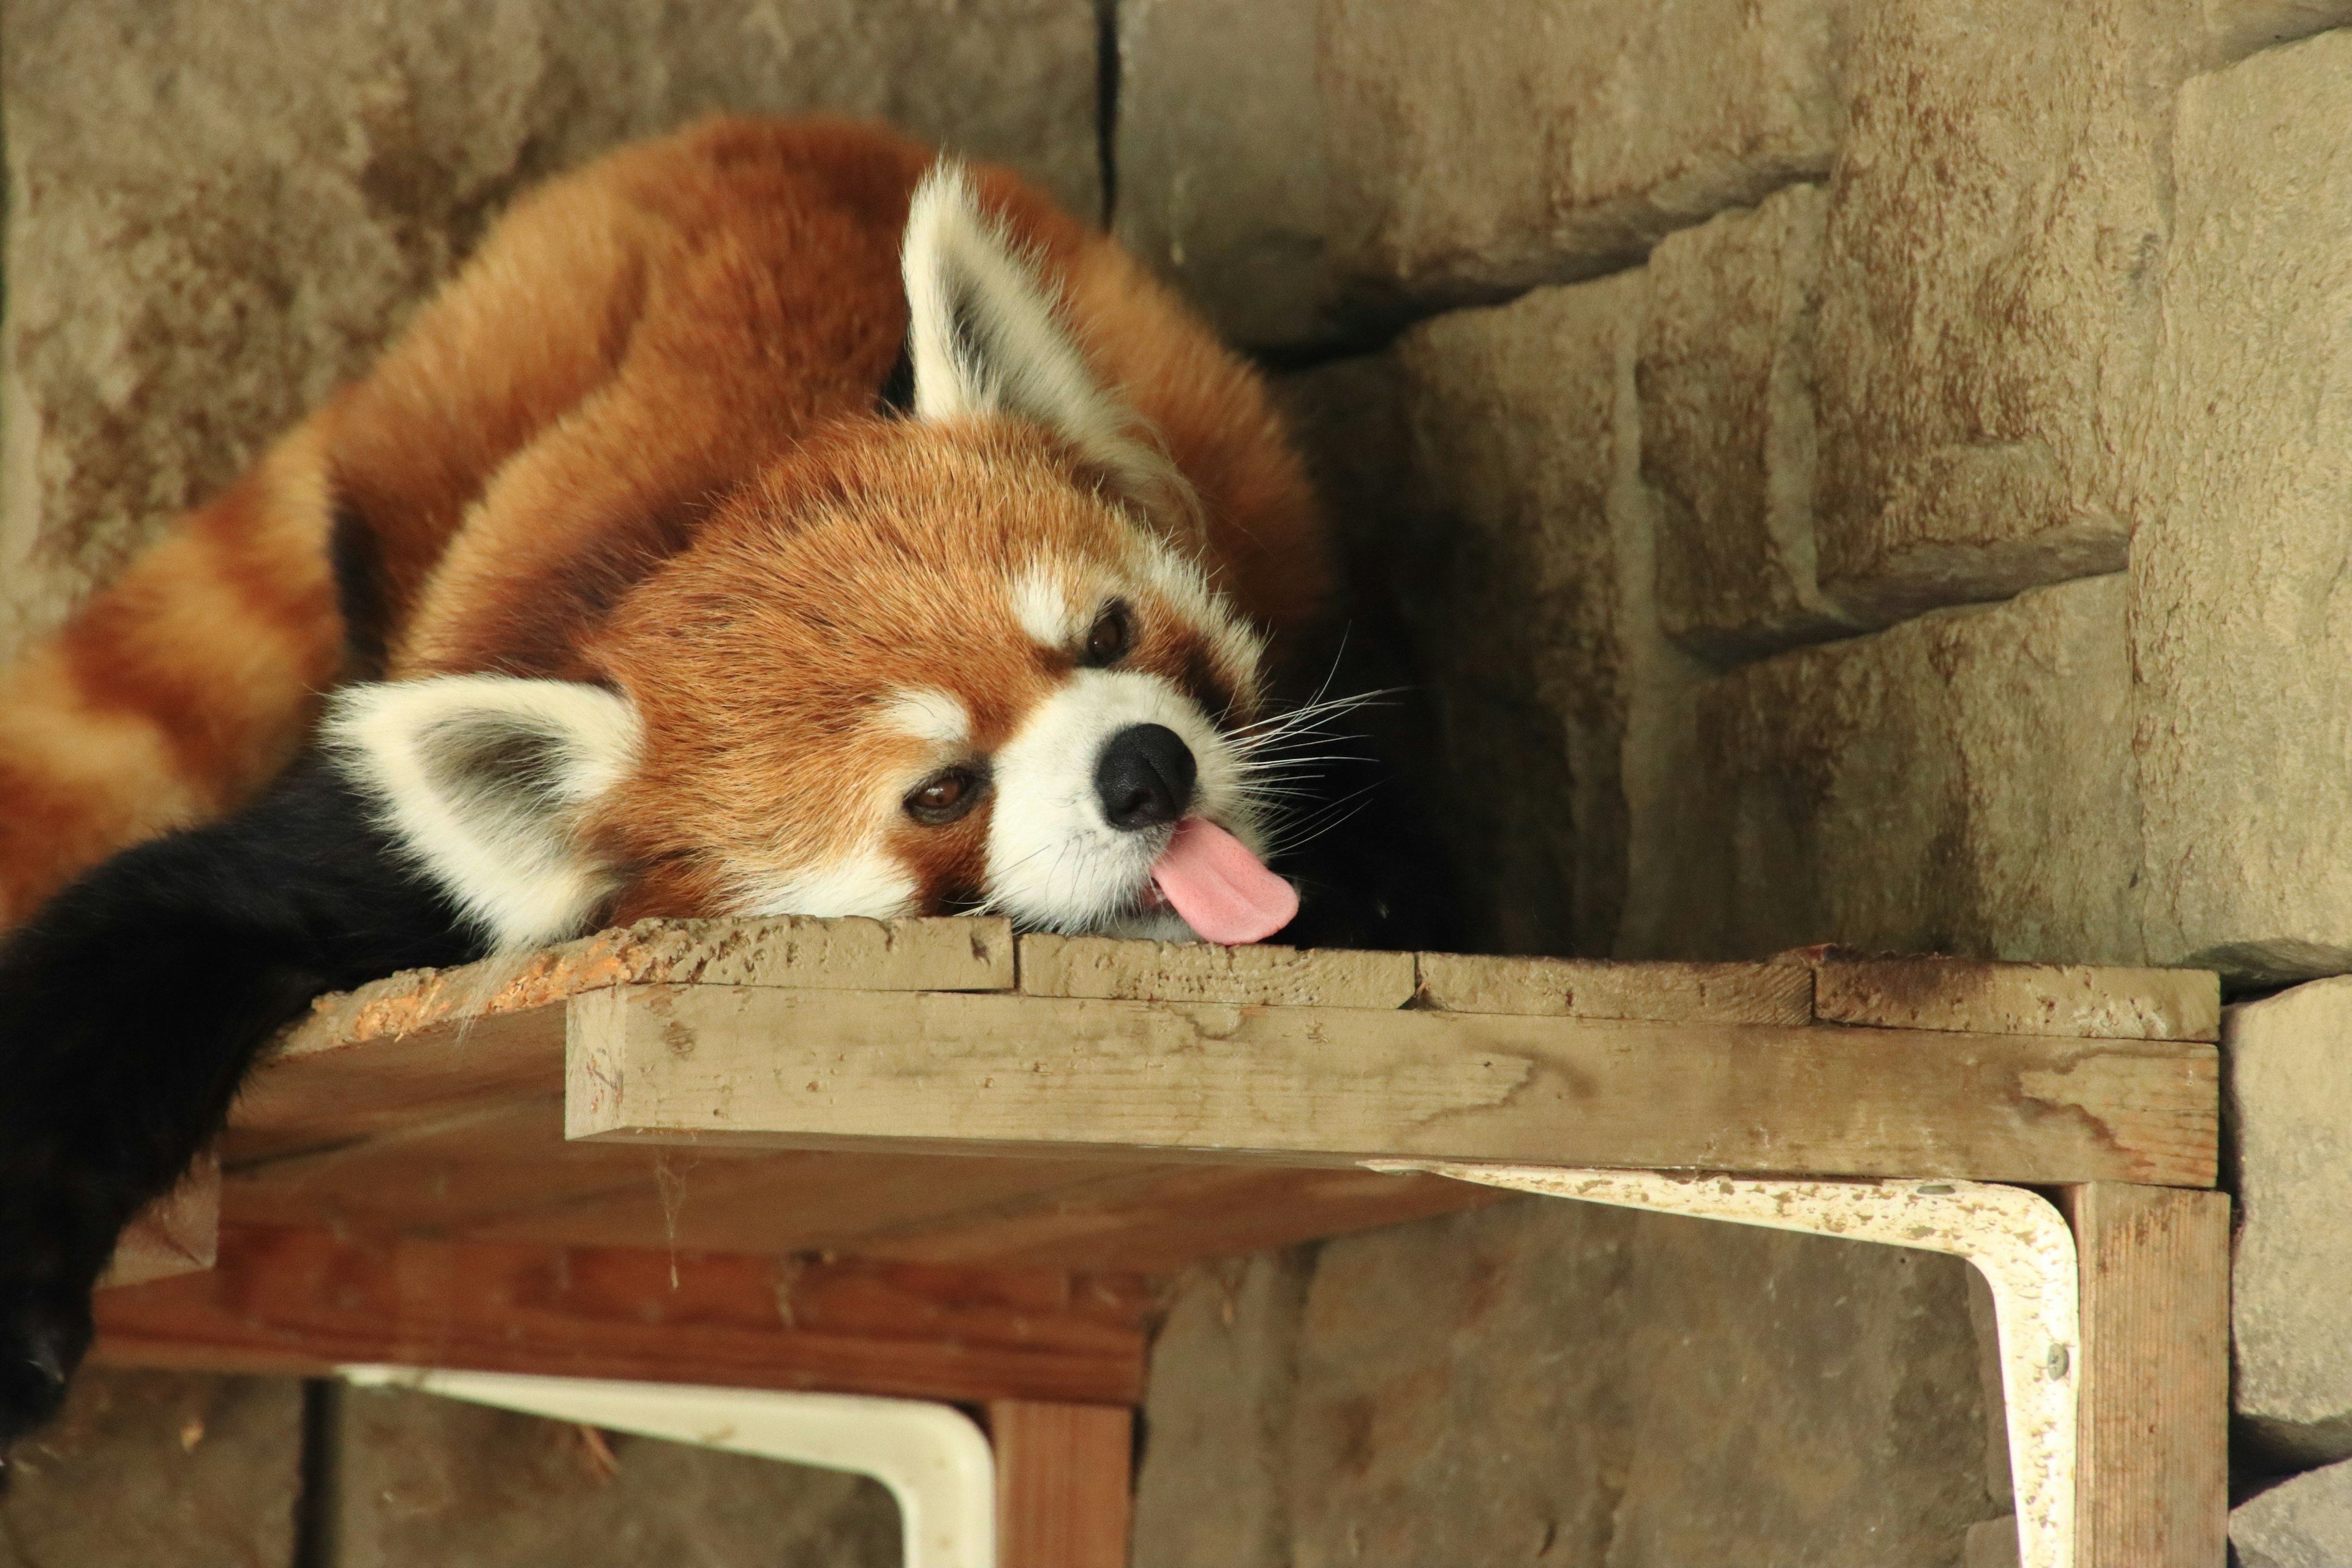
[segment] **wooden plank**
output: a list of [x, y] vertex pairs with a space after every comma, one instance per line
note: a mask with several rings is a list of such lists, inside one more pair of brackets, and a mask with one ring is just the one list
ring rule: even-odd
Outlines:
[[1448, 1013], [1229, 1006], [1003, 996], [643, 986], [576, 996], [570, 1005], [569, 1136], [798, 1148], [864, 1147], [879, 1139], [906, 1151], [1013, 1153], [1131, 1152], [1326, 1165], [1387, 1157], [1906, 1177], [1938, 1175], [2025, 1183], [2126, 1179], [2158, 1184], [2210, 1185], [2216, 1176], [2217, 1052], [2202, 1044], [1763, 1026], [1693, 1026]]
[[843, 1250], [858, 1257], [929, 1263], [1171, 1274], [1205, 1258], [1240, 1255], [1475, 1207], [1501, 1200], [1499, 1191], [1436, 1176], [1385, 1174], [1360, 1170], [1196, 1164], [1117, 1169], [1092, 1181], [1026, 1195], [986, 1211], [960, 1212], [950, 1219], [855, 1237]]
[[1125, 1406], [998, 1400], [987, 1407], [996, 1461], [998, 1534], [997, 1561], [1006, 1568], [1127, 1568], [1130, 1521], [1133, 1413]]
[[312, 1374], [342, 1363], [383, 1363], [964, 1400], [1014, 1398], [1123, 1404], [1140, 1397], [1151, 1290], [1142, 1279], [680, 1253], [340, 1237], [322, 1231], [227, 1226], [214, 1271], [107, 1291], [98, 1300], [99, 1355], [116, 1363]]
[[563, 1093], [562, 1065], [562, 1016], [561, 1005], [472, 1017], [458, 1014], [409, 1032], [331, 1037], [302, 1033], [249, 1078], [234, 1108], [222, 1157], [232, 1166], [335, 1148], [507, 1108], [542, 1103]]
[[172, 1192], [140, 1214], [121, 1235], [106, 1272], [98, 1284], [102, 1290], [211, 1268], [216, 1258], [221, 1205], [222, 1176], [218, 1159], [207, 1152]]
[[1015, 952], [1010, 923], [1001, 919], [817, 920], [784, 917], [745, 921], [646, 921], [544, 950], [445, 970], [412, 971], [324, 998], [277, 1044], [265, 1067], [301, 1064], [302, 1071], [260, 1071], [249, 1081], [236, 1108], [228, 1152], [232, 1162], [330, 1147], [498, 1102], [561, 1094], [562, 1003], [572, 996], [628, 983], [823, 989], [852, 985], [863, 990], [1010, 991], [1015, 983]]
[[1418, 955], [1419, 995], [1422, 1005], [1454, 1012], [1699, 1023], [1804, 1025], [1812, 1016], [1812, 973], [1804, 963], [1626, 963], [1424, 952]]
[[666, 1153], [674, 1163], [628, 1190], [565, 1205], [520, 1210], [467, 1226], [463, 1235], [482, 1239], [544, 1240], [573, 1245], [655, 1246], [759, 1253], [824, 1252], [872, 1257], [864, 1238], [913, 1226], [955, 1226], [1002, 1205], [1024, 1203], [1086, 1182], [1091, 1173], [1066, 1159], [975, 1158], [878, 1152], [787, 1152], [686, 1149], [638, 1147], [637, 1154]]
[[2078, 1568], [2209, 1568], [2222, 1562], [2226, 1547], [2229, 1343], [2229, 1200], [2226, 1194], [2100, 1183], [2065, 1188], [2061, 1195], [2076, 1237], [2082, 1284], [2082, 1353], [2076, 1498]]
[[1030, 934], [1019, 938], [1020, 990], [1040, 996], [1388, 1009], [1402, 1006], [1415, 994], [1414, 956], [1406, 952], [1158, 942]]
[[289, 1055], [314, 1047], [410, 1034], [457, 1019], [525, 1011], [578, 994], [619, 984], [653, 983], [892, 990], [1006, 991], [1015, 986], [1016, 961], [1011, 924], [1002, 918], [820, 919], [794, 916], [742, 920], [648, 920], [539, 951], [447, 969], [411, 971], [323, 999], [284, 1044]]
[[1807, 950], [1815, 956], [1814, 1007], [1822, 1021], [1898, 1028], [2104, 1038], [2219, 1041], [2220, 980], [2211, 971], [1996, 963], [1934, 957], [1869, 957], [1831, 950]]

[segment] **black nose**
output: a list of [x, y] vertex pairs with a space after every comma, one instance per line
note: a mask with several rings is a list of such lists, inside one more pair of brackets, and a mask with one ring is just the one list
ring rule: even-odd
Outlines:
[[1118, 829], [1133, 830], [1176, 821], [1190, 805], [1197, 773], [1195, 759], [1182, 740], [1170, 729], [1156, 723], [1129, 726], [1112, 736], [1102, 753], [1096, 771], [1096, 786], [1107, 820]]

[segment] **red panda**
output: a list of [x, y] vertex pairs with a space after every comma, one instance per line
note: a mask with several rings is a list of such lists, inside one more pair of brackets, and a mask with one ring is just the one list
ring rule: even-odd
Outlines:
[[720, 120], [612, 156], [521, 201], [370, 374], [305, 422], [0, 684], [0, 923], [21, 922], [0, 958], [0, 1446], [47, 1416], [89, 1339], [88, 1293], [124, 1219], [170, 1184], [215, 1130], [260, 1044], [315, 994], [394, 969], [537, 944], [642, 915], [1005, 913], [1033, 929], [1259, 941], [1290, 921], [1297, 898], [1264, 863], [1273, 660], [1322, 602], [1329, 574], [1316, 507], [1261, 382], [1127, 256], [1004, 171], [955, 163], [887, 132], [838, 122]]

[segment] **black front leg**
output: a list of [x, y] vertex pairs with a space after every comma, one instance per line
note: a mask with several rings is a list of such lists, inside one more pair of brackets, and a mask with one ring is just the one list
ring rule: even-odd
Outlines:
[[129, 1218], [173, 1186], [225, 1122], [232, 1099], [260, 1047], [315, 996], [404, 968], [464, 962], [482, 950], [451, 906], [402, 859], [359, 800], [331, 767], [307, 763], [256, 805], [223, 821], [147, 843], [115, 857], [65, 890], [0, 948], [0, 1451], [52, 1415], [91, 1337], [90, 1293]]

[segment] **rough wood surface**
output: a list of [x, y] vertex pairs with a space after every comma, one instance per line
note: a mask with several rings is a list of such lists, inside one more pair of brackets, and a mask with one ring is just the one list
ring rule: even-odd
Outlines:
[[1334, 1164], [1377, 1157], [1969, 1178], [2025, 1183], [2124, 1179], [2160, 1184], [2210, 1185], [2216, 1174], [2217, 1056], [2199, 1044], [1748, 1026], [1697, 1026], [1404, 1011], [1388, 1013], [992, 996], [633, 985], [572, 999], [566, 1123], [570, 1136], [808, 1148], [890, 1146], [914, 1152], [1183, 1152], [1213, 1160]]
[[1899, 1028], [2107, 1038], [2216, 1041], [2220, 1038], [2219, 978], [2209, 971], [2007, 963], [1939, 958], [1872, 958], [1827, 951], [1817, 956], [1814, 984], [1814, 1012], [1823, 1021]]
[[2219, 1192], [2189, 1192], [2100, 1183], [2067, 1188], [2062, 1195], [2076, 1237], [2082, 1283], [2082, 1372], [2077, 1479], [2077, 1568], [2208, 1568], [2223, 1562], [2228, 1525], [2229, 1297], [2229, 1198]]
[[216, 1254], [220, 1217], [222, 1180], [218, 1158], [209, 1153], [202, 1157], [175, 1189], [138, 1215], [121, 1234], [100, 1289], [131, 1285], [213, 1268]]
[[987, 1407], [997, 1467], [998, 1561], [1008, 1568], [1126, 1568], [1131, 1510], [1132, 1411], [1125, 1406], [998, 1400]]
[[1414, 956], [1409, 952], [1295, 949], [1274, 946], [1228, 947], [1204, 943], [1167, 943], [1031, 934], [1019, 939], [1020, 990], [1041, 996], [1389, 1009], [1404, 1005], [1414, 994]]
[[333, 1146], [241, 1160], [242, 1139], [233, 1137], [223, 1205], [232, 1224], [325, 1227], [350, 1234], [429, 1234], [457, 1239], [772, 1254], [813, 1251], [912, 1261], [1072, 1269], [1174, 1271], [1197, 1259], [1334, 1236], [1486, 1202], [1485, 1191], [1436, 1178], [1391, 1178], [1360, 1171], [1207, 1167], [1155, 1163], [909, 1153], [886, 1148], [825, 1153], [563, 1142], [561, 1100], [536, 1095]]
[[[1422, 1174], [1395, 1175], [1361, 1170], [1192, 1164], [1127, 1166], [1063, 1161], [1064, 1167], [1097, 1173], [1086, 1182], [1023, 1194], [988, 1209], [969, 1209], [893, 1231], [867, 1233], [843, 1245], [857, 1256], [919, 1262], [1173, 1274], [1200, 1260], [1240, 1255], [1485, 1205], [1502, 1198], [1496, 1189]], [[997, 1162], [966, 1159], [961, 1163], [984, 1167]]]
[[1701, 1023], [1802, 1025], [1812, 1019], [1811, 971], [1803, 964], [1640, 963], [1423, 953], [1418, 955], [1419, 997], [1427, 1005], [1455, 1012]]
[[408, 972], [320, 1001], [311, 1016], [290, 1031], [278, 1048], [285, 1057], [414, 1034], [458, 1021], [527, 1011], [576, 994], [621, 984], [665, 983], [889, 990], [990, 991], [1013, 989], [1015, 974], [1014, 944], [1009, 921], [993, 918], [876, 920], [782, 918], [738, 921], [644, 921], [519, 957], [492, 959], [452, 969]]
[[947, 1400], [1034, 1399], [1123, 1404], [1140, 1396], [1151, 1292], [1139, 1278], [590, 1248], [340, 1238], [325, 1231], [232, 1226], [223, 1231], [218, 1266], [211, 1271], [107, 1291], [99, 1299], [100, 1356], [116, 1363], [310, 1374], [341, 1363], [373, 1363], [783, 1389], [830, 1390]]

